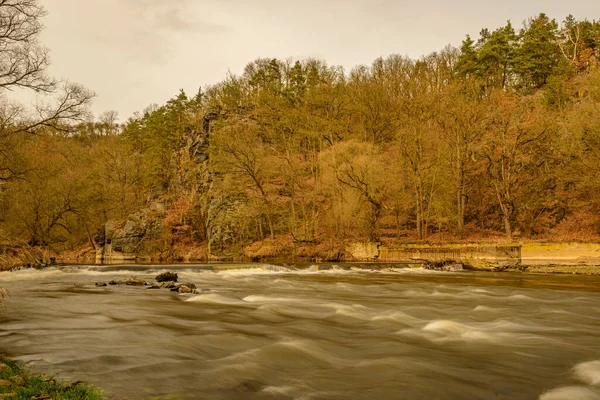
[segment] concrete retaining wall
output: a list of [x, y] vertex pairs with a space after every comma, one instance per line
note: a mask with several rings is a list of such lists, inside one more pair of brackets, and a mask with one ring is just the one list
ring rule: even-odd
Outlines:
[[509, 266], [517, 266], [521, 264], [521, 245], [455, 245], [433, 246], [407, 245], [396, 248], [388, 248], [384, 246], [379, 246], [379, 254], [378, 261], [387, 262], [409, 263], [451, 261], [465, 264], [477, 268], [486, 268], [492, 266], [508, 267]]

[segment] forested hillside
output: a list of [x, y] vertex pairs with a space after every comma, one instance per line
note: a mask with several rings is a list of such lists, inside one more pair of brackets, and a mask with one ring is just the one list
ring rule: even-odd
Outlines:
[[450, 46], [418, 59], [392, 54], [346, 71], [321, 60], [256, 59], [241, 72], [189, 96], [182, 92], [164, 105], [149, 107], [120, 126], [110, 112], [93, 121], [54, 118], [48, 123], [17, 117], [17, 109], [4, 92], [0, 109], [1, 234], [6, 241], [16, 241], [57, 251], [97, 246], [97, 232], [108, 220], [152, 219], [154, 252], [164, 258], [178, 256], [173, 248], [199, 248], [204, 256], [229, 254], [272, 255], [295, 248], [311, 248], [326, 252], [352, 240], [384, 242], [519, 240], [600, 240], [600, 22], [569, 17], [560, 24], [541, 13], [518, 30], [509, 23], [494, 30], [483, 29], [478, 38], [467, 37], [458, 48]]

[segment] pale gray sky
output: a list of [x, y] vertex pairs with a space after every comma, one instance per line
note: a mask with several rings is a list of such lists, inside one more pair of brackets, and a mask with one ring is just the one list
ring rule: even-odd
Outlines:
[[509, 20], [518, 28], [528, 18], [543, 12], [561, 21], [570, 13], [579, 19], [600, 19], [600, 0], [252, 0], [39, 0], [48, 12], [41, 41], [51, 50], [52, 60], [50, 74], [83, 84], [98, 94], [93, 106], [94, 114], [107, 110], [118, 110], [121, 121], [152, 103], [162, 104], [183, 89], [191, 95], [201, 86], [222, 81], [228, 70], [238, 75], [248, 62], [260, 57], [295, 58], [315, 57], [348, 69], [358, 64], [369, 64], [377, 57], [395, 53], [416, 57], [441, 49], [448, 44], [459, 46], [466, 34], [476, 35], [484, 27], [494, 29]]

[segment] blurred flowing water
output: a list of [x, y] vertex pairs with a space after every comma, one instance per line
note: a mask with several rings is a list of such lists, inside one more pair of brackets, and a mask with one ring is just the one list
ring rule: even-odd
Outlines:
[[[0, 311], [0, 351], [36, 370], [64, 379], [86, 381], [105, 389], [107, 398], [114, 399], [417, 399], [600, 399], [600, 277], [522, 275], [524, 274], [455, 273], [400, 269], [388, 272], [291, 270], [260, 266], [215, 272], [202, 265], [71, 266], [0, 273], [0, 284], [11, 292], [4, 311]], [[183, 296], [169, 291], [123, 286], [96, 287], [94, 283], [126, 279], [132, 275], [149, 281], [164, 270], [177, 270], [181, 282], [194, 282], [200, 293]]]

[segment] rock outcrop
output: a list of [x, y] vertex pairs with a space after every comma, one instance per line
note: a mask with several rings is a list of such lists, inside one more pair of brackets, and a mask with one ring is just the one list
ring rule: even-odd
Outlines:
[[95, 237], [95, 241], [97, 246], [96, 253], [96, 261], [123, 261], [148, 258], [152, 254], [164, 252], [164, 240], [161, 241], [164, 231], [164, 223], [165, 211], [161, 204], [155, 204], [151, 207], [130, 215], [126, 220], [109, 220], [107, 223], [100, 227]]

